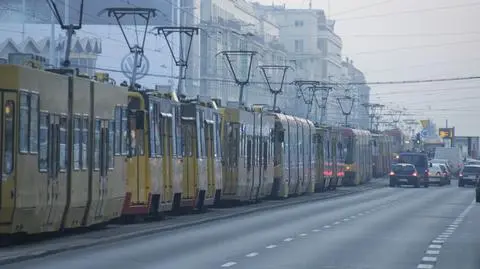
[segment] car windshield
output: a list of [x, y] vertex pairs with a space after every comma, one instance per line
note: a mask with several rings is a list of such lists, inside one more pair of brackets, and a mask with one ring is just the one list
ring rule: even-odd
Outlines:
[[412, 165], [408, 165], [401, 164], [393, 166], [393, 172], [398, 173], [412, 173], [416, 170], [415, 169]]
[[416, 166], [417, 167], [425, 167], [426, 165], [426, 160], [427, 160], [425, 155], [411, 155], [407, 154], [409, 155], [401, 155], [400, 158], [399, 162], [412, 164]]

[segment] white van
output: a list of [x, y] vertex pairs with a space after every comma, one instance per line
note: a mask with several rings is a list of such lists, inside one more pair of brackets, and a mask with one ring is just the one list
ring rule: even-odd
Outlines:
[[452, 170], [451, 172], [457, 177], [463, 168], [463, 161], [462, 154], [459, 148], [453, 147], [448, 148], [442, 147], [437, 147], [435, 150], [435, 159], [443, 159], [451, 161], [453, 164]]

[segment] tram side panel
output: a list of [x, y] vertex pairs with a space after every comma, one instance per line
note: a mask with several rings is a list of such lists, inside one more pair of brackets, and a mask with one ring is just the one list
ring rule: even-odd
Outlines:
[[262, 186], [263, 190], [262, 195], [262, 199], [270, 195], [272, 191], [274, 176], [274, 128], [275, 120], [273, 116], [267, 113], [262, 113], [262, 159], [261, 166]]

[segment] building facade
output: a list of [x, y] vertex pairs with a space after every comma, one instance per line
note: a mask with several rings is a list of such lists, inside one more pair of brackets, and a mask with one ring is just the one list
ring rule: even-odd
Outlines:
[[[260, 65], [285, 65], [287, 61], [287, 54], [285, 49], [279, 42], [280, 35], [278, 26], [269, 17], [256, 12], [254, 5], [244, 0], [184, 0], [180, 17], [183, 25], [197, 25], [201, 30], [198, 37], [193, 42], [187, 74], [190, 79], [186, 81], [185, 89], [188, 96], [194, 96], [199, 95], [215, 97], [221, 100], [223, 104], [230, 102], [238, 102], [240, 86], [236, 84], [228, 63], [225, 58], [220, 52], [225, 51], [232, 51], [245, 50], [257, 52], [251, 65], [250, 78], [250, 83], [244, 88], [243, 101], [246, 105], [259, 104], [266, 104], [271, 105], [273, 98], [258, 67]], [[247, 72], [249, 66], [247, 62], [242, 62], [243, 58], [233, 57], [232, 61], [237, 77]], [[286, 90], [286, 94], [278, 97], [278, 104], [285, 107], [292, 106]]]

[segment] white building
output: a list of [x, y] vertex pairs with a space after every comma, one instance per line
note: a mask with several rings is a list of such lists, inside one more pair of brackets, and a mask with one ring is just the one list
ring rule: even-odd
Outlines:
[[[255, 51], [258, 53], [254, 58], [251, 69], [250, 84], [245, 87], [243, 100], [246, 105], [259, 104], [272, 104], [273, 99], [260, 72], [259, 65], [286, 64], [287, 55], [285, 49], [279, 42], [279, 27], [267, 17], [257, 13], [253, 5], [244, 0], [184, 0], [183, 17], [184, 25], [196, 25], [201, 29], [199, 35], [193, 43], [187, 74], [192, 79], [187, 80], [186, 87], [187, 95], [191, 96], [202, 95], [210, 96], [221, 99], [223, 104], [227, 102], [238, 102], [239, 92], [239, 86], [233, 82], [234, 78], [224, 57], [218, 53], [222, 51], [243, 50]], [[280, 107], [293, 106], [286, 103], [291, 99], [287, 94], [279, 96], [277, 103]]]
[[[337, 93], [340, 97], [343, 95], [348, 95], [354, 99], [351, 116], [350, 114], [349, 118], [349, 124], [357, 128], [368, 129], [369, 127], [369, 122], [368, 111], [364, 104], [369, 104], [370, 92], [370, 88], [368, 85], [364, 84], [366, 81], [364, 74], [360, 70], [354, 66], [353, 61], [346, 57], [346, 60], [342, 62], [342, 72], [341, 79], [342, 83], [347, 83], [351, 82], [360, 84], [358, 85], [353, 85], [342, 87], [342, 91], [338, 90]], [[336, 118], [335, 119], [336, 122], [340, 122], [344, 121], [344, 117], [340, 118], [335, 115], [331, 116]]]
[[[280, 41], [286, 48], [288, 52], [288, 59], [294, 66], [296, 70], [294, 77], [297, 80], [308, 80], [328, 82], [331, 81], [335, 82], [341, 72], [341, 56], [342, 42], [340, 37], [334, 33], [334, 21], [327, 20], [323, 10], [317, 9], [286, 9], [284, 5], [280, 6], [269, 6], [256, 4], [257, 9], [266, 14], [272, 16], [280, 27]], [[320, 120], [321, 109], [316, 106], [315, 101], [310, 112], [310, 119]], [[327, 105], [327, 111], [339, 110], [335, 99], [331, 98]], [[307, 108], [300, 112], [297, 108], [297, 114], [307, 115]], [[328, 120], [328, 116], [332, 113], [327, 113], [323, 120]]]

